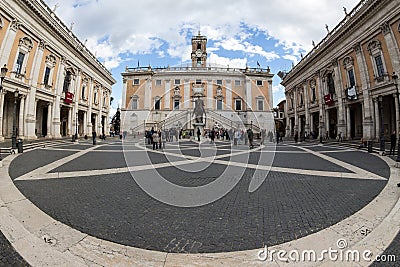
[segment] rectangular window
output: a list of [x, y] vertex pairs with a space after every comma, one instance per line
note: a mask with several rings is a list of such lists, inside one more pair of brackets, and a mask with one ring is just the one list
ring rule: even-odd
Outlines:
[[196, 84], [201, 84], [201, 80], [200, 79], [196, 79]]
[[257, 80], [257, 86], [262, 86], [263, 85], [263, 81], [261, 80]]
[[81, 99], [84, 100], [86, 99], [86, 85], [84, 85], [82, 86], [81, 95]]
[[156, 86], [161, 86], [161, 80], [156, 80]]
[[222, 85], [222, 80], [217, 80], [216, 83], [218, 85]]
[[382, 55], [379, 55], [375, 57], [375, 61], [377, 70], [377, 77], [383, 77], [384, 75], [384, 71], [385, 73], [383, 63], [381, 56]]
[[355, 70], [351, 69], [349, 71], [348, 69], [349, 84], [350, 88], [351, 87], [355, 86], [355, 82], [354, 71]]
[[241, 84], [240, 80], [235, 80], [235, 86], [240, 86]]
[[160, 99], [159, 99], [155, 100], [154, 110], [155, 109], [156, 110], [160, 110]]
[[263, 111], [264, 107], [263, 102], [265, 102], [261, 99], [260, 98], [257, 102], [258, 108], [259, 111]]
[[44, 76], [44, 82], [43, 80], [44, 85], [49, 85], [49, 81], [50, 73], [51, 69], [47, 66], [46, 65]]
[[217, 110], [222, 110], [222, 105], [223, 107], [222, 103], [223, 104], [222, 100], [217, 100]]
[[24, 60], [25, 56], [25, 54], [21, 52], [20, 51], [17, 58], [16, 67], [16, 74], [21, 74]]
[[71, 81], [71, 72], [69, 71], [67, 71], [66, 75], [65, 75], [63, 87], [63, 92], [68, 92], [69, 90], [70, 85]]
[[132, 99], [131, 102], [131, 109], [133, 110], [137, 110], [138, 108], [138, 100], [136, 99]]
[[180, 79], [175, 79], [174, 84], [176, 85], [180, 85]]
[[134, 79], [133, 84], [135, 85], [139, 85], [139, 79]]
[[242, 101], [238, 99], [236, 99], [235, 102], [235, 110], [240, 110], [238, 111], [242, 110]]
[[179, 110], [180, 101], [178, 100], [174, 100], [174, 110]]
[[329, 94], [335, 94], [335, 86], [333, 77], [332, 73], [329, 73], [327, 77], [328, 86], [328, 90]]

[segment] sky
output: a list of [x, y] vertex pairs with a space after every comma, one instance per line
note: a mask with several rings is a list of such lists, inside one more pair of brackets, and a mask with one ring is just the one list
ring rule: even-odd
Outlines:
[[[84, 0], [44, 0], [47, 4], [62, 20], [87, 47], [112, 73], [117, 82], [112, 89], [113, 102], [110, 116], [114, 114], [122, 98], [122, 73], [126, 67], [149, 66], [156, 67], [190, 65], [191, 37], [199, 32], [208, 38], [207, 49], [208, 55], [207, 62], [236, 68], [257, 67], [257, 62], [264, 68], [270, 67], [272, 74], [281, 71], [288, 71], [305, 55], [313, 48], [312, 42], [319, 43], [327, 34], [326, 24], [331, 31], [345, 16], [344, 6], [348, 14], [358, 4], [359, 0], [246, 0], [221, 0], [217, 1], [207, 0]], [[284, 97], [284, 89], [280, 84], [280, 79], [276, 74], [273, 78], [273, 100], [275, 107]]]

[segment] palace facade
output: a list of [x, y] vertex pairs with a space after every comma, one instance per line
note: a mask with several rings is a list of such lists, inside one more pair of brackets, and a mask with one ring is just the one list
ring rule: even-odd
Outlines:
[[399, 107], [398, 74], [400, 76], [400, 2], [387, 0], [363, 0], [349, 13], [344, 9], [345, 17], [334, 29], [330, 30], [327, 25], [327, 36], [319, 43], [288, 73], [282, 73], [282, 84], [285, 88], [286, 100], [286, 136], [293, 136], [296, 131], [302, 136], [313, 132], [324, 137], [335, 138], [340, 132], [345, 139], [358, 139], [363, 138], [369, 140], [376, 139], [382, 135], [387, 139], [394, 130], [399, 135], [400, 112]]
[[72, 32], [71, 27], [67, 27], [42, 0], [5, 0], [0, 2], [0, 67], [7, 69], [0, 94], [0, 140], [12, 137], [14, 124], [17, 137], [24, 139], [34, 139], [39, 137], [54, 138], [75, 135], [91, 135], [93, 130], [100, 134], [108, 132], [111, 88], [115, 81], [110, 73]]
[[213, 66], [207, 63], [207, 38], [199, 34], [192, 37], [192, 50], [191, 57], [192, 61], [190, 66], [157, 68], [147, 67], [128, 68], [122, 73], [123, 81], [123, 94], [121, 112], [122, 130], [140, 132], [151, 127], [166, 128], [193, 129], [193, 110], [197, 98], [202, 98], [206, 115], [205, 128], [222, 127], [226, 129], [252, 127], [256, 132], [262, 128], [273, 129], [272, 96], [272, 74], [269, 69], [255, 68], [248, 68], [243, 69]]

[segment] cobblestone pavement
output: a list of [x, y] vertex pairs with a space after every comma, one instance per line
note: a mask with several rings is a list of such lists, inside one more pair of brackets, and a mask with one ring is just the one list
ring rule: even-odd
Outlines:
[[0, 266], [30, 266], [14, 249], [5, 236], [0, 232]]
[[[373, 200], [385, 186], [390, 173], [389, 168], [383, 160], [365, 153], [333, 146], [297, 145], [287, 142], [276, 147], [271, 144], [251, 150], [245, 145], [233, 146], [225, 142], [218, 142], [214, 145], [194, 142], [168, 143], [164, 151], [154, 151], [140, 143], [126, 141], [122, 147], [121, 142], [111, 142], [94, 147], [87, 144], [54, 146], [27, 152], [13, 161], [10, 167], [10, 175], [21, 192], [37, 206], [55, 219], [85, 233], [118, 243], [157, 251], [189, 253], [221, 252], [260, 248], [265, 244], [270, 246], [300, 238], [328, 227], [352, 215]], [[146, 177], [151, 180], [156, 172], [173, 184], [190, 188], [200, 187], [217, 181], [231, 164], [239, 177], [237, 184], [226, 195], [211, 203], [197, 207], [178, 207], [160, 202], [144, 192], [132, 175]], [[248, 191], [258, 165], [265, 168], [269, 160], [273, 162], [271, 170], [258, 188], [253, 192]], [[235, 160], [242, 155], [246, 156], [248, 167], [241, 167]], [[127, 163], [133, 169], [132, 174], [126, 169]], [[209, 155], [216, 157], [207, 161]], [[59, 164], [49, 165], [53, 160]], [[264, 155], [269, 155], [264, 163]]]

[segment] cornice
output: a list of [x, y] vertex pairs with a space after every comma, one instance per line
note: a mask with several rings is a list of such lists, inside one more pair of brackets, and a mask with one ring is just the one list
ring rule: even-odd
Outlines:
[[391, 0], [362, 0], [339, 24], [312, 50], [287, 74], [285, 78], [281, 83], [283, 85], [289, 83], [291, 79], [296, 77], [298, 73], [302, 73], [307, 68], [315, 62], [333, 46], [337, 46], [338, 43], [341, 43], [341, 40], [349, 38], [354, 33], [355, 29], [359, 28], [368, 18], [375, 14], [374, 10], [380, 9], [381, 7], [386, 5]]
[[27, 13], [36, 18], [37, 23], [41, 24], [43, 28], [47, 29], [48, 31], [53, 33], [52, 36], [57, 39], [74, 54], [79, 57], [93, 67], [92, 70], [96, 71], [111, 84], [115, 84], [116, 80], [112, 76], [111, 72], [106, 69], [97, 59], [80, 41], [45, 3], [43, 0], [16, 0], [19, 6], [24, 9]]

